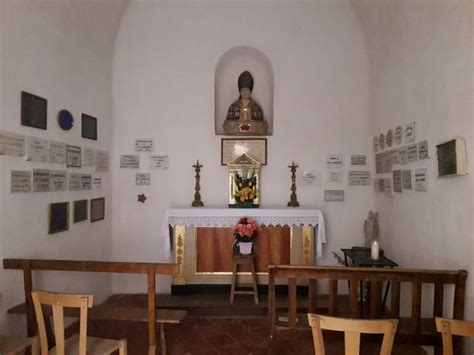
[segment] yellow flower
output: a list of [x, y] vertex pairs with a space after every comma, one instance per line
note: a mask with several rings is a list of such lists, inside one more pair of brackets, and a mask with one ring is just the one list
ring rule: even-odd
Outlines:
[[254, 199], [250, 197], [251, 189], [247, 187], [244, 187], [240, 192], [240, 201], [243, 202], [244, 202], [250, 199]]

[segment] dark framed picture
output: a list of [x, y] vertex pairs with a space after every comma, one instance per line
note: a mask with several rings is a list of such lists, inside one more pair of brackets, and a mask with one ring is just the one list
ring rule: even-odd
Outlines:
[[86, 114], [82, 114], [82, 137], [88, 139], [97, 140], [97, 118], [94, 117]]
[[21, 94], [21, 125], [26, 126], [32, 127], [45, 130], [47, 129], [47, 100], [41, 97], [22, 91]]
[[87, 220], [88, 216], [88, 200], [77, 200], [79, 201], [74, 201], [73, 206], [73, 223], [76, 223]]
[[445, 177], [465, 175], [468, 173], [467, 164], [466, 144], [464, 139], [459, 138], [437, 145], [438, 174], [439, 177]]
[[96, 198], [90, 200], [90, 218], [91, 222], [94, 222], [105, 219], [105, 198]]
[[61, 232], [69, 230], [69, 202], [63, 202], [59, 203], [54, 203], [50, 204], [49, 208], [48, 219], [48, 234], [52, 234]]
[[221, 141], [221, 165], [226, 165], [230, 161], [235, 158], [245, 153], [255, 159], [263, 165], [267, 165], [267, 138], [242, 138], [238, 139], [230, 138], [223, 138]]

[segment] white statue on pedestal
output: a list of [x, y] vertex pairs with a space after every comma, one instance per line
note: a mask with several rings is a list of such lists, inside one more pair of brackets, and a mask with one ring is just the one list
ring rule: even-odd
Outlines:
[[364, 221], [364, 236], [365, 234], [364, 245], [366, 247], [371, 247], [371, 244], [373, 240], [378, 240], [379, 238], [379, 234], [378, 213], [376, 212], [370, 211], [369, 214], [368, 218]]

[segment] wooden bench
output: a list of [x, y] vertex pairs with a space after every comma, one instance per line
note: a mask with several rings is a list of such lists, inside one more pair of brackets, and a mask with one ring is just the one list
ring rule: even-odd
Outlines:
[[[123, 320], [143, 322], [148, 322], [149, 355], [156, 353], [156, 323], [160, 323], [160, 345], [162, 353], [166, 353], [166, 346], [164, 328], [164, 323], [179, 323], [186, 317], [186, 311], [178, 310], [172, 310], [156, 309], [156, 275], [170, 275], [174, 276], [178, 274], [178, 264], [164, 263], [105, 262], [99, 261], [53, 260], [16, 259], [3, 259], [4, 269], [23, 270], [25, 302], [8, 310], [12, 314], [27, 314], [27, 332], [30, 337], [36, 335], [36, 320], [31, 295], [33, 288], [32, 271], [62, 271], [143, 274], [147, 276], [147, 309], [130, 307], [114, 307], [107, 305], [101, 305], [93, 307], [88, 314], [89, 319], [108, 320]], [[78, 311], [73, 309], [65, 309], [65, 316], [72, 317], [79, 317]], [[44, 313], [51, 316], [51, 309], [44, 308]]]
[[[441, 353], [441, 335], [436, 331], [435, 318], [443, 315], [443, 306], [445, 285], [454, 285], [453, 312], [451, 319], [464, 319], [465, 289], [467, 270], [453, 271], [392, 269], [312, 266], [269, 265], [269, 318], [271, 327], [270, 342], [271, 345], [276, 331], [293, 328], [308, 327], [305, 313], [316, 313], [317, 283], [327, 280], [329, 293], [328, 314], [334, 316], [357, 318], [381, 318], [381, 288], [383, 282], [391, 282], [389, 309], [385, 313], [385, 318], [394, 318], [399, 319], [399, 326], [395, 339], [396, 343], [404, 344], [434, 346], [437, 354]], [[285, 320], [280, 322], [276, 307], [275, 279], [287, 279], [289, 304]], [[431, 293], [433, 297], [433, 316], [428, 318], [421, 318], [423, 284], [434, 284]], [[359, 294], [359, 286], [361, 281], [366, 281], [370, 283], [370, 298], [369, 313], [366, 317], [360, 313]], [[411, 288], [411, 318], [400, 318], [400, 299], [404, 287]], [[338, 282], [341, 280], [349, 283], [348, 308], [344, 313], [338, 302]], [[308, 287], [308, 303], [303, 308], [298, 308], [297, 301], [297, 286], [304, 279]], [[458, 338], [456, 342], [457, 353], [462, 354], [462, 343]], [[305, 314], [298, 314], [299, 310]]]

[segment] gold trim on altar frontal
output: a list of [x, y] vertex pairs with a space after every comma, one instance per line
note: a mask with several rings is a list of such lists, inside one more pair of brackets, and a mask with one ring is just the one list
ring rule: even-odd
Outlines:
[[178, 285], [182, 285], [186, 284], [184, 276], [184, 271], [185, 265], [184, 267], [185, 255], [185, 245], [186, 227], [181, 225], [176, 225], [174, 231], [175, 236], [174, 240], [175, 244], [175, 261], [179, 266], [178, 275], [173, 279], [173, 284]]
[[[174, 249], [174, 260], [179, 266], [178, 273], [173, 280], [173, 285], [181, 285], [201, 283], [205, 284], [210, 283], [221, 283], [233, 274], [231, 271], [208, 272], [197, 272], [197, 227], [193, 226], [192, 230], [183, 225], [176, 225], [174, 228], [174, 239], [173, 243]], [[316, 242], [314, 234], [314, 230], [312, 226], [290, 226], [290, 265], [301, 264], [307, 266], [314, 265], [315, 259], [314, 246]], [[266, 278], [269, 272], [257, 272], [260, 282], [267, 283]], [[250, 276], [251, 272], [244, 271], [237, 274], [247, 277]], [[188, 235], [186, 236], [187, 233], [193, 233]]]
[[294, 261], [293, 255], [294, 237], [294, 227], [292, 226], [290, 226], [290, 265], [293, 264], [293, 259]]
[[314, 238], [313, 227], [309, 226], [307, 227], [302, 227], [303, 239], [303, 264], [306, 266], [313, 265], [314, 261]]

